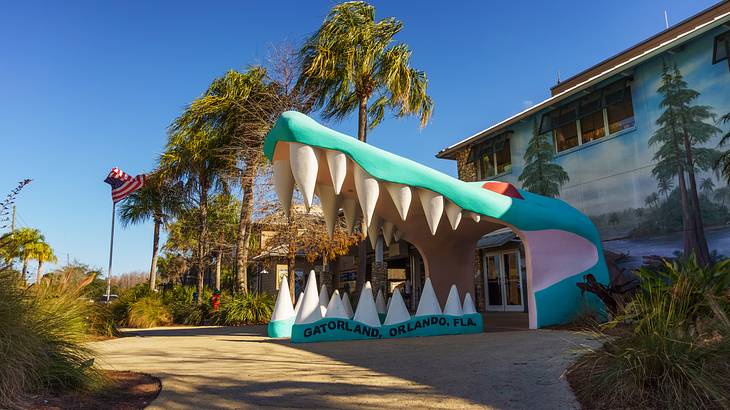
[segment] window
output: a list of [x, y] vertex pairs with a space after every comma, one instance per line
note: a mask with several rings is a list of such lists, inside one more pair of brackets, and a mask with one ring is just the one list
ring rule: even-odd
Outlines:
[[561, 152], [635, 126], [631, 95], [630, 80], [621, 80], [601, 89], [591, 93], [578, 100], [543, 115], [540, 126], [540, 133], [552, 132], [557, 152]]
[[[719, 35], [715, 37], [713, 53], [713, 64], [719, 63], [724, 60], [727, 60], [730, 55], [730, 31], [728, 31]], [[730, 61], [729, 63], [728, 63], [730, 68]]]
[[623, 84], [617, 83], [607, 88], [605, 94], [609, 133], [612, 134], [631, 127], [635, 126], [630, 86]]
[[507, 135], [501, 135], [491, 139], [479, 146], [474, 148], [473, 151], [476, 155], [476, 161], [478, 162], [479, 174], [480, 179], [488, 178], [511, 171], [511, 162], [510, 139]]
[[605, 135], [605, 127], [602, 106], [602, 92], [599, 91], [591, 94], [580, 101], [579, 110], [581, 137], [583, 143], [589, 142], [601, 138]]

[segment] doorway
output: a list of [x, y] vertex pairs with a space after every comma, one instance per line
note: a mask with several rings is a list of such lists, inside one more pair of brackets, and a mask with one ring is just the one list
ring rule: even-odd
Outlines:
[[484, 254], [483, 266], [485, 270], [484, 277], [486, 308], [487, 311], [503, 311], [524, 312], [524, 307], [522, 269], [520, 254], [517, 249], [489, 252]]

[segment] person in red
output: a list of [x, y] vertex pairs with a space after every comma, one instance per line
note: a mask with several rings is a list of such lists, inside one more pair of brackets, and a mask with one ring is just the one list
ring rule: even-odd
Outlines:
[[220, 304], [221, 294], [220, 290], [216, 289], [213, 293], [213, 294], [211, 298], [211, 303], [212, 307], [215, 311], [219, 310]]

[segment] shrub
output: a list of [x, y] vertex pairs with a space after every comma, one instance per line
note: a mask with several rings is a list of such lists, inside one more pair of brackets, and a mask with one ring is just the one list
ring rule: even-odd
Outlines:
[[569, 371], [568, 375], [582, 404], [591, 408], [620, 408], [635, 407], [672, 408], [726, 408], [730, 406], [730, 327], [726, 325], [730, 263], [723, 262], [708, 268], [699, 267], [693, 258], [685, 262], [666, 263], [662, 268], [653, 271], [644, 269], [637, 272], [643, 280], [641, 290], [627, 306], [624, 314], [606, 325], [606, 329], [619, 329], [617, 336], [608, 340], [602, 349], [590, 353], [579, 360]]
[[137, 301], [142, 298], [152, 295], [153, 293], [147, 284], [139, 284], [122, 293], [117, 300], [111, 304], [111, 309], [113, 317], [116, 323], [122, 326], [129, 325], [128, 320], [129, 311], [132, 305]]
[[72, 286], [67, 279], [53, 285], [48, 281], [28, 288], [23, 288], [17, 275], [0, 268], [0, 408], [17, 407], [25, 394], [49, 391], [63, 391], [73, 389], [90, 389], [103, 380], [101, 374], [93, 364], [93, 354], [82, 344], [87, 338], [85, 320], [89, 304], [78, 296], [88, 281]]
[[119, 331], [116, 325], [111, 306], [105, 304], [93, 303], [89, 303], [87, 306], [86, 320], [85, 324], [87, 333], [94, 336], [111, 337], [119, 336]]
[[169, 325], [172, 321], [172, 316], [169, 310], [163, 303], [162, 298], [156, 295], [150, 295], [139, 299], [130, 306], [127, 319], [127, 324], [132, 327], [145, 328]]
[[229, 325], [260, 324], [264, 324], [268, 322], [271, 316], [274, 305], [274, 300], [270, 295], [263, 293], [249, 293], [235, 295], [222, 300], [221, 309], [216, 319], [217, 324]]
[[210, 289], [205, 289], [203, 293], [203, 303], [198, 306], [194, 301], [193, 294], [197, 291], [195, 287], [179, 285], [174, 285], [172, 288], [164, 290], [162, 297], [164, 302], [169, 308], [173, 318], [174, 323], [189, 325], [199, 325], [204, 323], [207, 318], [209, 309], [209, 301], [211, 294]]

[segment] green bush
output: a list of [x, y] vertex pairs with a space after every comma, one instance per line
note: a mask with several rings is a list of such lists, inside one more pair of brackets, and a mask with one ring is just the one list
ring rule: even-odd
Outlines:
[[146, 282], [142, 284], [139, 284], [123, 292], [116, 301], [112, 302], [111, 306], [112, 314], [116, 323], [122, 326], [128, 325], [128, 317], [131, 306], [138, 300], [153, 294]]
[[49, 391], [57, 392], [75, 389], [90, 389], [98, 385], [103, 379], [101, 374], [93, 364], [94, 355], [82, 343], [87, 340], [85, 320], [88, 312], [88, 302], [80, 297], [81, 290], [89, 281], [73, 286], [66, 279], [53, 286], [47, 281], [29, 288], [23, 288], [18, 276], [0, 268], [0, 408], [18, 407], [24, 395]]
[[727, 323], [728, 289], [730, 282], [730, 262], [721, 262], [709, 268], [699, 267], [693, 258], [688, 261], [668, 263], [658, 270], [642, 269], [638, 273], [642, 280], [642, 289], [627, 306], [625, 314], [606, 325], [607, 329], [620, 330], [613, 338], [609, 338], [604, 347], [585, 356], [569, 370], [569, 379], [577, 380], [576, 394], [583, 404], [589, 403], [595, 408], [651, 407], [656, 408], [730, 408], [730, 327]]
[[174, 285], [172, 288], [164, 290], [162, 295], [164, 303], [169, 308], [173, 318], [173, 322], [178, 324], [193, 325], [202, 325], [208, 317], [209, 303], [211, 292], [208, 288], [203, 291], [203, 304], [197, 305], [194, 300], [193, 295], [196, 291], [195, 287], [179, 285]]
[[91, 335], [106, 337], [115, 337], [120, 335], [117, 327], [112, 310], [110, 305], [95, 303], [87, 303], [86, 323], [86, 332]]
[[149, 295], [136, 300], [130, 307], [128, 312], [127, 323], [130, 327], [145, 328], [169, 325], [172, 321], [172, 315], [166, 306], [165, 306], [161, 297], [157, 295]]
[[274, 305], [274, 300], [270, 295], [263, 293], [248, 293], [246, 294], [240, 294], [222, 299], [221, 309], [216, 318], [217, 324], [232, 326], [250, 324], [264, 324], [268, 322], [271, 316]]

